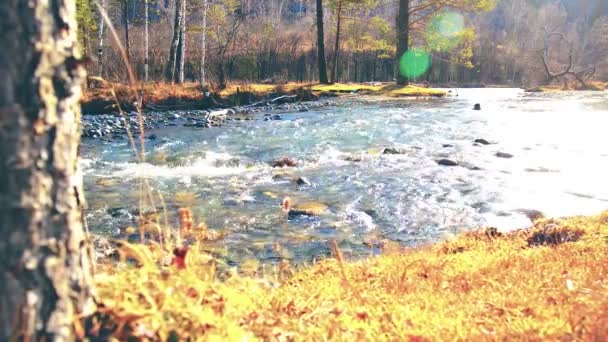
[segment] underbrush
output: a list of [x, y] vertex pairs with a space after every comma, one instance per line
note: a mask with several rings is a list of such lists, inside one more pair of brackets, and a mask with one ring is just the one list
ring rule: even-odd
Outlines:
[[194, 241], [187, 249], [178, 240], [144, 245], [122, 245], [121, 252], [125, 261], [99, 265], [96, 277], [99, 305], [97, 313], [86, 320], [82, 328], [93, 338], [136, 338], [144, 340], [349, 340], [504, 340], [509, 339], [602, 340], [608, 333], [608, 211], [598, 216], [538, 220], [530, 229], [504, 233], [491, 228], [462, 234], [451, 240], [424, 247], [404, 249], [382, 239], [368, 243], [383, 250], [382, 255], [358, 261], [346, 261], [334, 242], [334, 257], [302, 269], [295, 269], [286, 261], [268, 266], [251, 259], [237, 267], [220, 267], [219, 261], [203, 251], [210, 232], [204, 225], [195, 226], [185, 210], [180, 215], [184, 241]]

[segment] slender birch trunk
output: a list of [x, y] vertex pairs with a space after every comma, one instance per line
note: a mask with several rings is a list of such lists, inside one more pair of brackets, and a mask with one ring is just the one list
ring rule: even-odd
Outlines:
[[144, 78], [145, 82], [149, 82], [149, 4], [148, 0], [145, 0], [144, 3], [145, 8], [144, 33]]
[[[98, 76], [103, 78], [103, 72], [104, 66], [103, 59], [104, 37], [104, 28], [105, 22], [100, 12], [99, 19], [98, 44], [97, 57], [98, 55]], [[105, 10], [106, 0], [102, 0], [100, 5], [102, 10]]]
[[206, 82], [205, 68], [206, 58], [206, 47], [207, 25], [208, 1], [209, 0], [203, 0], [203, 15], [202, 22], [201, 45], [201, 57], [200, 78], [201, 86], [204, 86]]
[[178, 62], [179, 58], [180, 44], [181, 28], [182, 22], [181, 9], [182, 7], [180, 2], [184, 0], [176, 0], [175, 3], [174, 14], [173, 37], [172, 37], [169, 55], [169, 59], [166, 72], [166, 77], [169, 82], [173, 83], [176, 81]]
[[187, 0], [183, 0], [182, 3], [181, 16], [182, 16], [180, 32], [180, 44], [181, 42], [180, 48], [179, 71], [179, 82], [180, 84], [184, 83], [185, 70], [185, 64], [186, 42], [186, 4]]

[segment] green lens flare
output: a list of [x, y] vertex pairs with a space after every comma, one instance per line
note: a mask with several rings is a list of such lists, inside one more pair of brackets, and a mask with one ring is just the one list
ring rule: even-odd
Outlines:
[[404, 53], [400, 59], [399, 68], [401, 75], [407, 78], [412, 79], [416, 78], [422, 75], [427, 72], [430, 67], [431, 63], [431, 59], [429, 54], [421, 50], [414, 49], [408, 51]]
[[446, 12], [439, 16], [438, 29], [439, 33], [445, 37], [454, 37], [462, 31], [464, 27], [464, 19], [462, 15], [458, 13], [454, 12]]
[[464, 17], [460, 14], [456, 12], [442, 12], [432, 17], [432, 18], [425, 28], [425, 34], [426, 42], [429, 48], [434, 51], [448, 51], [456, 47], [460, 43], [461, 39], [459, 35], [464, 30]]

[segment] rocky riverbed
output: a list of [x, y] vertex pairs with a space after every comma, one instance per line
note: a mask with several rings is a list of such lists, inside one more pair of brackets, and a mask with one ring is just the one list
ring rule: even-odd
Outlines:
[[[334, 101], [324, 100], [293, 103], [289, 102], [281, 103], [281, 101], [259, 103], [253, 105], [211, 110], [145, 111], [142, 119], [144, 124], [145, 131], [149, 132], [162, 127], [187, 127], [199, 129], [222, 126], [225, 122], [238, 121], [248, 121], [258, 119], [267, 121], [282, 120], [281, 113], [298, 112], [304, 112], [331, 105]], [[127, 137], [127, 125], [133, 135], [139, 135], [139, 114], [133, 111], [120, 115], [119, 113], [105, 114], [83, 115], [83, 137], [90, 138], [123, 139]], [[145, 137], [149, 139], [155, 139], [156, 135], [152, 134]], [[261, 117], [254, 117], [259, 113], [266, 113]]]
[[[532, 94], [513, 89], [482, 89], [478, 90], [459, 90], [460, 97], [431, 100], [382, 101], [338, 100], [329, 106], [324, 103], [278, 105], [248, 110], [192, 111], [149, 113], [146, 163], [136, 163], [124, 135], [112, 140], [112, 131], [101, 139], [83, 139], [82, 154], [88, 205], [87, 216], [92, 232], [109, 237], [137, 238], [140, 213], [150, 215], [157, 210], [160, 221], [179, 228], [178, 208], [191, 208], [193, 221], [217, 233], [205, 247], [231, 265], [249, 257], [271, 262], [283, 259], [308, 262], [329, 253], [327, 241], [336, 240], [345, 254], [360, 256], [374, 253], [381, 241], [392, 241], [404, 245], [415, 245], [444, 238], [466, 229], [491, 226], [503, 231], [527, 226], [540, 215], [559, 216], [596, 213], [608, 207], [608, 187], [601, 186], [608, 170], [608, 154], [597, 138], [603, 136], [608, 120], [608, 98], [602, 93]], [[148, 183], [156, 200], [155, 206], [140, 205], [142, 179]], [[481, 103], [481, 110], [474, 110], [474, 103]]]

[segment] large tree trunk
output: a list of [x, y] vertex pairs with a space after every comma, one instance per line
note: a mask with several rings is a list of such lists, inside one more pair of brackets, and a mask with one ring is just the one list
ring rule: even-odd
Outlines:
[[337, 72], [339, 60], [339, 53], [340, 47], [339, 43], [340, 39], [341, 19], [342, 4], [342, 0], [338, 0], [338, 4], [336, 18], [336, 33], [334, 51], [334, 57], [331, 74], [331, 82], [333, 83], [337, 82]]
[[318, 56], [318, 62], [319, 82], [323, 84], [328, 84], [326, 61], [325, 56], [324, 41], [323, 18], [323, 0], [316, 0], [317, 28], [317, 34]]
[[3, 21], [0, 33], [0, 140], [0, 283], [0, 341], [71, 341], [75, 339], [73, 325], [78, 315], [91, 313], [93, 309], [91, 255], [83, 228], [82, 210], [84, 202], [82, 187], [82, 177], [77, 164], [80, 135], [80, 109], [79, 100], [85, 73], [80, 56], [76, 50], [76, 35], [75, 4], [73, 0], [2, 0], [0, 4], [0, 17]]
[[406, 77], [399, 71], [400, 61], [401, 57], [408, 51], [409, 39], [409, 4], [410, 0], [399, 0], [399, 10], [397, 28], [397, 40], [396, 61], [397, 85], [407, 85], [408, 81]]

